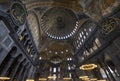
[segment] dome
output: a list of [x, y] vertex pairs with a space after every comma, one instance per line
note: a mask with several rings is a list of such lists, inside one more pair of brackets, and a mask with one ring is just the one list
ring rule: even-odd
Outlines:
[[73, 11], [65, 8], [59, 7], [55, 7], [51, 8], [45, 12], [41, 19], [41, 28], [44, 33], [48, 35], [46, 36], [48, 36], [54, 39], [65, 39], [70, 37], [76, 32], [78, 27], [77, 27], [78, 25], [77, 18]]

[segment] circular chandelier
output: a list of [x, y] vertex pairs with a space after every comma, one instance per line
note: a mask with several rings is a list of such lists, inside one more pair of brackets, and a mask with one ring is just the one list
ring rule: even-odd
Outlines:
[[97, 66], [96, 64], [86, 64], [84, 65], [83, 65], [79, 68], [82, 70], [92, 70], [98, 67]]
[[51, 8], [45, 12], [41, 18], [41, 28], [44, 33], [49, 37], [54, 39], [58, 39], [59, 40], [68, 38], [74, 35], [76, 32], [78, 28], [78, 23], [77, 18], [73, 11], [70, 10], [65, 8], [59, 7], [55, 7]]

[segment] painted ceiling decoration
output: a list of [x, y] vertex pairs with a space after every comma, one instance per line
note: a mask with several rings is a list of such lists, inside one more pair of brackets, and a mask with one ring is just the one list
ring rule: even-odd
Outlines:
[[[56, 81], [63, 81], [66, 75], [69, 79], [73, 70], [74, 71], [78, 68], [79, 64], [85, 60], [87, 56], [91, 54], [93, 52], [94, 48], [98, 49], [99, 48], [101, 44], [98, 38], [90, 40], [89, 40], [95, 33], [97, 29], [100, 29], [99, 34], [106, 36], [110, 34], [115, 30], [117, 26], [115, 24], [117, 23], [115, 19], [112, 18], [104, 19], [104, 17], [109, 16], [116, 8], [120, 6], [120, 0], [21, 0], [25, 6], [28, 13], [27, 17], [27, 21], [28, 25], [39, 54], [39, 61], [38, 59], [39, 64], [38, 69], [39, 67], [38, 75], [39, 73], [39, 77], [48, 77], [49, 80], [50, 76], [56, 75], [54, 76], [58, 77], [54, 80]], [[87, 45], [86, 46], [86, 42], [91, 43]], [[53, 81], [52, 79], [49, 81]]]
[[45, 60], [50, 60], [50, 62], [54, 64], [61, 63], [63, 61], [67, 60], [67, 58], [72, 58], [74, 54], [74, 53], [71, 46], [67, 43], [65, 42], [56, 41], [56, 42], [49, 43], [47, 47], [40, 53], [40, 59]]
[[74, 39], [75, 39], [74, 44], [75, 49], [76, 47], [76, 50], [81, 48], [84, 43], [85, 43], [86, 39], [88, 39], [91, 34], [96, 30], [94, 29], [98, 27], [97, 26], [96, 22], [93, 21], [88, 19], [89, 20], [84, 21], [84, 22], [81, 26], [78, 32], [80, 33], [77, 33]]
[[23, 0], [23, 4], [24, 2], [26, 4], [26, 8], [29, 10], [31, 10], [38, 7], [44, 6], [45, 8], [45, 6], [52, 7], [62, 7], [70, 9], [81, 12], [82, 10], [82, 8], [78, 1], [79, 0], [69, 0], [71, 1], [67, 0]]
[[113, 32], [118, 26], [118, 22], [116, 21], [119, 19], [109, 18], [105, 18], [101, 23], [101, 25], [99, 29], [100, 33], [105, 37]]
[[[64, 79], [66, 79], [66, 76], [70, 81], [73, 77], [78, 78], [77, 74], [77, 70], [79, 74], [83, 74], [83, 73], [78, 71], [78, 68], [84, 62], [86, 62], [94, 56], [98, 63], [99, 59], [100, 58], [96, 58], [95, 54], [96, 53], [101, 52], [102, 56], [99, 57], [104, 57], [104, 54], [102, 54], [105, 50], [103, 49], [109, 46], [113, 44], [111, 43], [117, 44], [114, 42], [108, 41], [104, 38], [106, 38], [113, 34], [118, 27], [118, 18], [111, 18], [117, 14], [113, 15], [112, 13], [116, 13], [117, 11], [116, 9], [120, 10], [120, 0], [11, 0], [0, 0], [0, 3], [4, 3], [8, 1], [10, 2], [11, 6], [7, 8], [1, 8], [5, 11], [10, 14], [8, 14], [13, 19], [13, 21], [16, 26], [13, 26], [15, 29], [17, 35], [14, 35], [14, 33], [12, 33], [13, 29], [11, 29], [9, 34], [10, 36], [14, 36], [18, 39], [14, 39], [15, 43], [14, 45], [19, 45], [21, 43], [16, 43], [18, 40], [23, 44], [17, 52], [24, 51], [20, 53], [20, 58], [22, 57], [21, 55], [25, 53], [23, 56], [27, 57], [30, 62], [29, 67], [28, 65], [24, 65], [28, 67], [19, 68], [22, 70], [21, 73], [25, 73], [24, 72], [27, 68], [31, 68], [29, 73], [33, 73], [27, 77], [25, 78], [30, 78], [29, 76], [33, 76], [34, 72], [32, 72], [34, 69], [35, 66], [37, 73], [36, 71], [35, 76], [40, 77], [47, 77], [47, 81], [64, 81], [62, 80], [69, 81]], [[19, 58], [17, 62], [21, 67], [24, 63], [24, 59], [19, 64]], [[106, 55], [103, 61], [105, 60], [106, 62], [110, 60], [108, 56]], [[87, 66], [87, 70], [90, 65], [84, 66], [86, 67], [82, 67], [83, 71]], [[11, 24], [6, 24], [12, 26], [12, 22], [11, 23], [8, 18], [9, 23]], [[12, 59], [12, 54], [10, 51], [9, 55]], [[7, 60], [8, 57], [5, 57], [5, 61], [11, 60], [9, 59]], [[13, 71], [8, 68], [9, 73]], [[56, 78], [49, 80], [51, 78], [49, 77], [54, 77]], [[25, 50], [21, 48], [25, 46]], [[104, 44], [106, 45], [102, 47], [103, 43]], [[25, 74], [29, 71], [28, 69]], [[6, 16], [6, 18], [8, 17], [9, 19], [9, 16]], [[28, 53], [30, 55], [25, 55]], [[11, 62], [13, 66], [14, 63]], [[34, 66], [32, 68], [31, 64]], [[95, 72], [96, 74], [97, 70], [97, 68]], [[114, 41], [118, 42], [117, 41], [118, 39]], [[4, 62], [1, 64], [4, 65]], [[3, 17], [0, 19], [3, 19], [4, 21]], [[3, 50], [3, 52], [5, 51], [7, 50]], [[113, 40], [113, 36], [112, 39], [110, 40]], [[105, 40], [100, 39], [102, 38]], [[24, 29], [24, 31], [21, 30]], [[20, 47], [18, 46], [18, 47], [16, 49]], [[1, 4], [0, 7], [2, 6]], [[8, 64], [10, 63], [9, 61]]]
[[40, 30], [39, 25], [38, 23], [40, 22], [37, 20], [37, 14], [35, 12], [31, 12], [29, 13], [28, 14], [27, 19], [29, 27], [30, 30], [34, 41], [37, 48], [38, 49], [40, 37], [40, 31], [39, 28]]
[[48, 37], [50, 37], [54, 39], [59, 39], [59, 40], [61, 39], [65, 39], [70, 37], [75, 34], [78, 28], [78, 23], [76, 15], [70, 10], [65, 8], [59, 7], [54, 7], [46, 11], [42, 17], [41, 18], [41, 28], [45, 34], [47, 34]]
[[[39, 42], [39, 43], [35, 43], [40, 47], [45, 45], [44, 44], [48, 41], [56, 39], [60, 40], [63, 39], [70, 38], [74, 38], [74, 36], [72, 36], [77, 30], [77, 26], [80, 27], [79, 25], [82, 21], [78, 20], [79, 22], [76, 21], [76, 24], [73, 24], [71, 23], [70, 22], [74, 21], [74, 23], [76, 19], [75, 15], [73, 20], [71, 15], [68, 15], [67, 15], [66, 18], [68, 16], [72, 19], [69, 22], [68, 26], [70, 23], [71, 25], [72, 27], [69, 27], [72, 29], [66, 30], [69, 32], [65, 32], [61, 30], [63, 29], [61, 27], [60, 29], [61, 31], [58, 32], [59, 28], [58, 25], [56, 28], [55, 25], [59, 24], [62, 19], [61, 25], [62, 24], [66, 23], [62, 21], [66, 20], [65, 19], [65, 16], [63, 20], [63, 18], [57, 16], [57, 18], [48, 14], [50, 11], [54, 11], [56, 7], [58, 9], [57, 12], [58, 12], [58, 10], [62, 17], [63, 15], [62, 16], [61, 11], [65, 9], [67, 13], [68, 14], [70, 13], [67, 11], [73, 12], [77, 17], [77, 13], [78, 14], [84, 13], [85, 14], [95, 21], [97, 21], [97, 22], [104, 16], [110, 13], [113, 9], [119, 5], [120, 1], [118, 0], [87, 0], [21, 0], [25, 5], [28, 12], [35, 11], [35, 13], [39, 13], [37, 14], [38, 18], [37, 21], [38, 23], [35, 21], [31, 19], [32, 20], [31, 23], [29, 18], [28, 21], [31, 24], [38, 25], [39, 27], [40, 28], [36, 30], [39, 31], [40, 31], [42, 35], [40, 37], [40, 33], [38, 34], [33, 33], [31, 34], [35, 34], [33, 38]], [[48, 22], [48, 21], [44, 23], [45, 20], [44, 16], [47, 15], [47, 17], [47, 19], [54, 18], [54, 20]], [[35, 32], [34, 31], [36, 27], [37, 26], [33, 27], [32, 28], [31, 32]], [[54, 22], [54, 27], [51, 27], [53, 24], [50, 24], [49, 23]], [[59, 14], [55, 12], [51, 12], [53, 13], [58, 15]], [[67, 29], [67, 26], [63, 27]], [[58, 23], [56, 24], [55, 23], [56, 21]], [[48, 27], [48, 23], [49, 24], [49, 27]], [[48, 17], [48, 16], [52, 16], [50, 17]], [[48, 31], [48, 28], [50, 29]], [[50, 31], [53, 30], [55, 31]], [[51, 38], [53, 39], [48, 39]], [[45, 27], [45, 31], [44, 29]], [[38, 40], [39, 38], [39, 41]], [[72, 28], [73, 27], [73, 29]]]
[[[97, 22], [103, 17], [106, 15], [107, 15], [116, 7], [120, 4], [120, 1], [118, 0], [22, 0], [22, 1], [25, 5], [28, 12], [27, 20], [28, 22], [29, 28], [33, 37], [35, 43], [39, 53], [40, 53], [40, 60], [45, 60], [49, 61], [53, 64], [57, 64], [61, 63], [66, 60], [73, 57], [75, 53], [79, 50], [86, 40], [94, 30], [97, 26], [95, 22]], [[89, 16], [85, 19], [83, 19], [80, 17], [84, 15], [85, 15]], [[104, 26], [103, 24], [103, 28], [105, 28]], [[74, 38], [74, 42], [73, 40]]]
[[[82, 29], [87, 30], [88, 28], [88, 31], [92, 32], [90, 28], [94, 28], [91, 26], [88, 25], [87, 27], [81, 28], [84, 20], [79, 19], [80, 14], [83, 14], [88, 16], [89, 18], [90, 19], [96, 22], [97, 22], [106, 15], [107, 15], [115, 8], [120, 4], [120, 0], [21, 0], [25, 5], [28, 12], [32, 12], [33, 13], [28, 13], [27, 22], [28, 20], [29, 27], [34, 40], [39, 53], [45, 52], [44, 49], [49, 47], [48, 44], [52, 41], [62, 40], [67, 42], [71, 46], [74, 51], [74, 53], [81, 47], [84, 42], [88, 37], [89, 32], [84, 33]], [[71, 40], [75, 38], [75, 42]], [[86, 34], [85, 37], [82, 33]], [[97, 27], [95, 26], [93, 27], [95, 28]], [[50, 50], [50, 52], [52, 51], [54, 50]], [[75, 43], [74, 45], [72, 44]], [[59, 56], [58, 58], [60, 59]], [[81, 30], [81, 34], [80, 32]], [[78, 15], [79, 13], [79, 16]], [[72, 42], [69, 42], [70, 41]]]
[[120, 2], [118, 1], [120, 0], [94, 0], [96, 1], [92, 0], [69, 0], [71, 1], [67, 0], [24, 0], [22, 1], [26, 4], [27, 10], [31, 10], [35, 8], [43, 6], [54, 7], [62, 7], [67, 8], [80, 13], [82, 12], [90, 16], [91, 18], [96, 19], [96, 18], [99, 19], [101, 18], [101, 16], [108, 14], [114, 9], [114, 7], [118, 6]]
[[19, 2], [16, 2], [12, 3], [10, 10], [11, 18], [12, 18], [15, 25], [20, 26], [24, 25], [26, 21], [26, 16], [27, 16], [25, 7], [20, 3]]

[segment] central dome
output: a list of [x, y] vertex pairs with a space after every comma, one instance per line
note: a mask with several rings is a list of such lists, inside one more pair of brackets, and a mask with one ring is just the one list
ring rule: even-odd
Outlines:
[[47, 34], [47, 36], [48, 36], [55, 39], [65, 39], [70, 37], [77, 31], [78, 25], [77, 18], [75, 14], [70, 10], [65, 8], [59, 7], [54, 7], [52, 8], [51, 8], [45, 12], [41, 19], [41, 27], [43, 32]]

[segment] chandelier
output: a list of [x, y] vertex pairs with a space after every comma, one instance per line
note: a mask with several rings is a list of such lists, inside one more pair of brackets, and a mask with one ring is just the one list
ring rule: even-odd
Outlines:
[[96, 68], [98, 66], [95, 64], [85, 64], [81, 66], [80, 69], [83, 70], [92, 70]]

